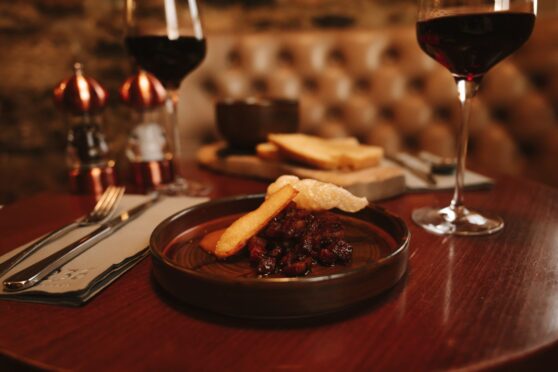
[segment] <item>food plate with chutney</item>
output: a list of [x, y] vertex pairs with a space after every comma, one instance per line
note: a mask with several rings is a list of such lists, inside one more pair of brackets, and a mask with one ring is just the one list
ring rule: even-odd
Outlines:
[[208, 234], [227, 227], [240, 216], [257, 208], [265, 200], [262, 194], [214, 200], [183, 210], [161, 222], [151, 234], [150, 249], [153, 259], [153, 273], [155, 279], [163, 289], [182, 302], [218, 313], [245, 318], [290, 318], [309, 317], [336, 312], [355, 306], [370, 299], [391, 288], [403, 277], [407, 269], [410, 234], [403, 220], [379, 207], [371, 205], [355, 213], [344, 212], [334, 209], [334, 213], [338, 214], [345, 229], [346, 238], [353, 246], [353, 255], [350, 264], [330, 266], [315, 265], [306, 277], [286, 277], [275, 274], [264, 276], [257, 275], [246, 253], [221, 260], [203, 250], [198, 243]]

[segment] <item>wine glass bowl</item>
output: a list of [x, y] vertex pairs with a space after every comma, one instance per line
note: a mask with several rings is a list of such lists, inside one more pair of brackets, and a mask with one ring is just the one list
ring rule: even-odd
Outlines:
[[534, 26], [536, 10], [536, 0], [420, 0], [416, 29], [418, 42], [423, 51], [449, 70], [456, 82], [458, 95], [462, 110], [462, 120], [458, 131], [456, 155], [457, 161], [456, 178], [454, 194], [450, 205], [444, 208], [426, 207], [415, 210], [412, 215], [413, 221], [432, 233], [441, 234], [468, 235], [485, 235], [500, 231], [504, 226], [504, 221], [498, 216], [471, 210], [464, 206], [463, 188], [468, 138], [468, 125], [471, 103], [485, 74], [495, 65], [515, 51], [529, 38]]
[[190, 36], [180, 36], [176, 39], [170, 39], [166, 36], [162, 35], [150, 35], [146, 36], [128, 36], [126, 39], [126, 45], [129, 52], [133, 55], [136, 62], [145, 69], [149, 71], [159, 79], [167, 89], [172, 90], [178, 89], [180, 83], [185, 76], [196, 68], [201, 63], [205, 56], [206, 52], [206, 46], [205, 39], [200, 39]]
[[179, 100], [178, 90], [181, 82], [187, 75], [200, 65], [206, 54], [206, 44], [199, 10], [196, 0], [125, 0], [125, 46], [137, 65], [151, 73], [160, 80], [168, 92], [165, 107], [167, 116], [166, 129], [170, 138], [174, 167], [174, 182], [163, 186], [162, 191], [172, 194], [193, 195], [207, 195], [211, 188], [207, 185], [183, 178], [181, 168], [182, 154], [177, 112]]
[[417, 21], [417, 37], [420, 47], [430, 56], [445, 67], [459, 80], [480, 80], [488, 70], [517, 49], [527, 40], [530, 35], [534, 25], [535, 15], [531, 13], [501, 12], [488, 12], [484, 13], [472, 13], [448, 15], [430, 19]]

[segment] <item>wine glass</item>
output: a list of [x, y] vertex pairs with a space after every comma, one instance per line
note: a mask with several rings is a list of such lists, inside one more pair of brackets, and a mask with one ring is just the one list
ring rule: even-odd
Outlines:
[[165, 104], [167, 121], [166, 125], [171, 144], [175, 175], [173, 183], [164, 186], [163, 191], [170, 194], [191, 195], [207, 195], [211, 189], [209, 185], [186, 179], [181, 175], [181, 167], [182, 153], [177, 116], [177, 110], [179, 99], [178, 91], [181, 81], [202, 62], [206, 53], [206, 44], [199, 9], [196, 0], [125, 0], [125, 42], [127, 50], [139, 66], [155, 75], [162, 83], [168, 92]]
[[500, 217], [467, 209], [464, 205], [463, 187], [468, 137], [468, 122], [470, 114], [471, 101], [475, 95], [483, 77], [489, 69], [516, 50], [529, 38], [534, 26], [536, 10], [536, 0], [420, 0], [416, 28], [418, 42], [423, 51], [449, 70], [456, 81], [458, 96], [461, 103], [462, 119], [458, 132], [456, 155], [457, 163], [455, 188], [453, 198], [449, 206], [442, 209], [427, 207], [414, 210], [412, 216], [413, 220], [428, 231], [438, 234], [473, 235], [484, 235], [496, 232], [503, 228], [504, 222]]

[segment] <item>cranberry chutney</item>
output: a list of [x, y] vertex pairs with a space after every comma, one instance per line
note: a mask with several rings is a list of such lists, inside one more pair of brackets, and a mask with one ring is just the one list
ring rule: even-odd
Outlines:
[[313, 211], [297, 208], [295, 203], [291, 202], [279, 215], [275, 217], [255, 236], [248, 241], [247, 246], [250, 261], [259, 275], [267, 275], [276, 273], [288, 276], [304, 276], [311, 272], [313, 264], [320, 264], [326, 266], [332, 266], [336, 264], [349, 264], [352, 259], [352, 245], [345, 240], [345, 229], [338, 216], [328, 211]]

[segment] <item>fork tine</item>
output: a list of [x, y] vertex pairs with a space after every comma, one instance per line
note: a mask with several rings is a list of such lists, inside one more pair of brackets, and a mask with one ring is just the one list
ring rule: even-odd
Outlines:
[[100, 209], [104, 208], [104, 206], [115, 191], [115, 187], [111, 185], [105, 190], [97, 202], [92, 211], [91, 214], [97, 214]]
[[114, 204], [115, 200], [119, 193], [120, 187], [110, 186], [105, 192], [93, 210], [90, 215], [90, 219], [94, 220], [98, 220], [102, 219]]
[[105, 219], [111, 216], [116, 210], [116, 208], [120, 202], [120, 198], [121, 200], [123, 195], [124, 197], [124, 191], [127, 189], [123, 187], [117, 187], [110, 200], [110, 203], [105, 206], [105, 208], [99, 217], [101, 218], [99, 219]]

